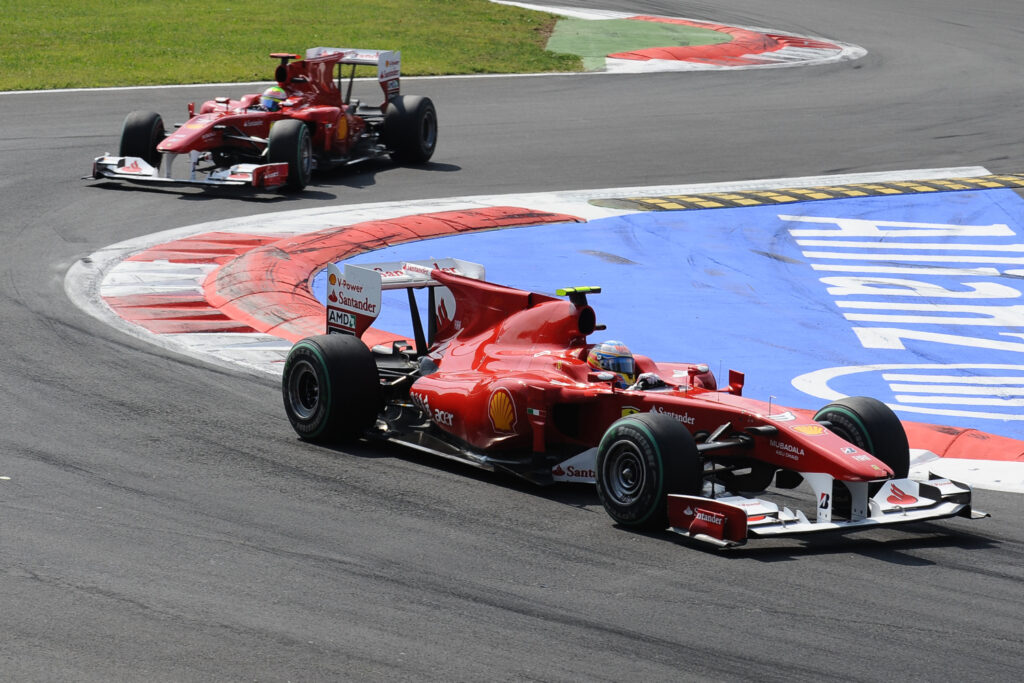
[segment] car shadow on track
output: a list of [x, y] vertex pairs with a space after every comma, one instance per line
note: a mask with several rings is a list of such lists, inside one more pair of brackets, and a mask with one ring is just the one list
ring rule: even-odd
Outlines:
[[[963, 551], [978, 551], [998, 548], [999, 540], [961, 529], [957, 524], [970, 522], [955, 519], [911, 523], [895, 527], [848, 532], [820, 532], [810, 536], [761, 539], [750, 538], [745, 545], [728, 548], [721, 548], [680, 536], [669, 531], [639, 531], [615, 524], [607, 517], [608, 524], [625, 534], [660, 540], [681, 546], [680, 551], [695, 551], [734, 561], [745, 559], [766, 563], [785, 562], [816, 555], [853, 555], [870, 558], [889, 564], [905, 566], [930, 566], [938, 563], [913, 553], [933, 549], [954, 548]], [[586, 485], [560, 483], [550, 486], [539, 486], [505, 472], [484, 470], [460, 462], [418, 454], [396, 446], [360, 442], [346, 446], [320, 446], [343, 456], [370, 459], [397, 459], [420, 466], [474, 480], [486, 486], [497, 486], [568, 506], [605, 515], [594, 488]]]
[[593, 486], [559, 482], [549, 486], [538, 485], [507, 472], [481, 469], [467, 463], [419, 453], [397, 446], [385, 443], [361, 443], [344, 446], [319, 446], [333, 451], [340, 455], [370, 459], [395, 459], [478, 482], [487, 486], [497, 486], [510, 490], [541, 497], [554, 502], [581, 509], [595, 509], [604, 514]]
[[[931, 566], [937, 562], [914, 555], [913, 551], [933, 549], [954, 548], [964, 551], [978, 551], [999, 547], [999, 541], [980, 534], [971, 533], [951, 526], [955, 521], [911, 523], [897, 528], [851, 532], [820, 532], [812, 537], [765, 539], [750, 538], [745, 545], [722, 549], [704, 543], [667, 533], [675, 542], [690, 549], [734, 559], [748, 559], [766, 563], [785, 562], [816, 555], [853, 555], [871, 558], [889, 564], [908, 566]], [[658, 533], [651, 536], [662, 536]]]
[[[97, 180], [90, 187], [112, 190], [174, 195], [185, 201], [203, 201], [229, 199], [237, 201], [274, 204], [306, 200], [332, 201], [351, 198], [341, 193], [346, 189], [358, 190], [376, 186], [378, 174], [407, 168], [417, 171], [448, 173], [462, 171], [461, 166], [432, 162], [417, 166], [401, 167], [387, 161], [368, 161], [356, 169], [343, 167], [326, 171], [317, 172], [313, 177], [313, 183], [301, 191], [269, 191], [238, 187], [205, 187], [182, 185], [161, 185], [103, 180]], [[339, 192], [332, 192], [332, 188], [338, 188]]]

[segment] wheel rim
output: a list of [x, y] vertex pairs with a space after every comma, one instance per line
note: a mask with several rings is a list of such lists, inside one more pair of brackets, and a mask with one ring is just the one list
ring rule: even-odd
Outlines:
[[302, 140], [300, 144], [299, 157], [299, 162], [301, 173], [303, 178], [307, 179], [311, 176], [312, 156], [312, 148], [310, 139], [308, 133], [302, 136]]
[[162, 154], [157, 150], [157, 146], [163, 141], [165, 132], [161, 121], [154, 124], [151, 134], [151, 143], [149, 149], [149, 154], [147, 160], [151, 166], [159, 169], [161, 162]]
[[288, 393], [289, 405], [293, 414], [300, 420], [309, 420], [316, 412], [320, 403], [320, 390], [319, 383], [315, 369], [309, 361], [300, 360], [293, 366], [288, 379]]
[[605, 461], [602, 472], [607, 491], [618, 504], [627, 505], [636, 500], [645, 488], [646, 482], [646, 471], [643, 458], [631, 442], [623, 440], [613, 444]]
[[437, 122], [433, 112], [428, 111], [423, 118], [422, 124], [421, 137], [422, 145], [424, 150], [433, 150], [436, 143], [437, 131]]

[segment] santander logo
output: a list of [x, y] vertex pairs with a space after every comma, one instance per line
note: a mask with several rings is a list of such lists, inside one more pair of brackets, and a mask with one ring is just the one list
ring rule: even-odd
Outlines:
[[886, 498], [887, 502], [896, 505], [911, 505], [917, 502], [917, 498], [903, 491], [894, 485], [892, 485], [890, 495]]
[[596, 478], [596, 473], [593, 469], [585, 468], [580, 468], [569, 465], [565, 468], [558, 464], [552, 471], [552, 475], [558, 477], [562, 476], [570, 478], [576, 478], [590, 480]]

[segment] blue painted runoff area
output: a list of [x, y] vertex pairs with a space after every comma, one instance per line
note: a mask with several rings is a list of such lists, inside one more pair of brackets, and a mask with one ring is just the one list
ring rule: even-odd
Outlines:
[[[843, 199], [730, 209], [643, 212], [580, 223], [537, 226], [450, 236], [380, 250], [351, 259], [355, 263], [454, 257], [485, 264], [489, 281], [551, 294], [559, 287], [599, 285], [604, 291], [589, 298], [606, 330], [590, 340], [616, 339], [654, 360], [704, 362], [722, 379], [730, 368], [746, 372], [746, 395], [793, 407], [816, 408], [841, 395], [871, 395], [892, 405], [904, 420], [969, 427], [1024, 440], [1024, 201], [1010, 189]], [[405, 292], [387, 292], [377, 327], [400, 333], [409, 331]], [[322, 302], [324, 294], [322, 276], [312, 286]]]

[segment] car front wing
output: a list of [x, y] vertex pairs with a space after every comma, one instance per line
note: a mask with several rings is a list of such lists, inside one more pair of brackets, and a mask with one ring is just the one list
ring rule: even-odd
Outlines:
[[723, 547], [741, 545], [750, 537], [781, 537], [828, 531], [843, 532], [946, 518], [956, 516], [977, 519], [990, 516], [971, 507], [972, 492], [969, 486], [946, 479], [937, 478], [924, 481], [908, 479], [888, 480], [871, 496], [867, 482], [844, 483], [850, 491], [849, 508], [833, 515], [832, 476], [813, 474], [804, 474], [816, 492], [816, 512], [810, 517], [802, 510], [794, 510], [760, 498], [731, 495], [716, 498], [672, 494], [668, 495], [668, 513], [671, 532]]
[[237, 164], [230, 167], [214, 169], [208, 172], [190, 172], [188, 178], [177, 178], [161, 174], [159, 168], [153, 166], [140, 157], [106, 156], [94, 158], [92, 175], [85, 179], [108, 179], [139, 183], [168, 184], [202, 186], [229, 186], [248, 187], [260, 189], [275, 189], [285, 185], [288, 177], [288, 163], [254, 164]]

